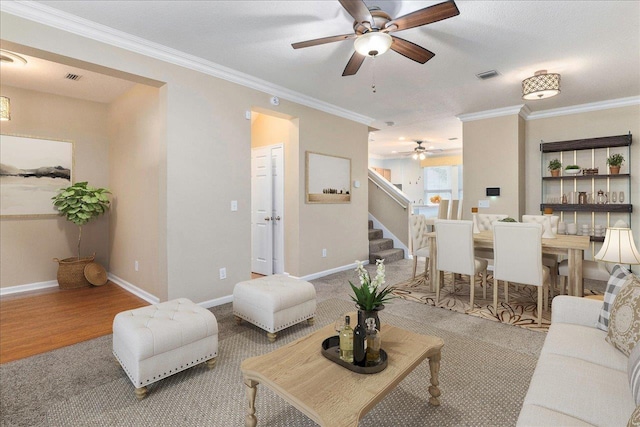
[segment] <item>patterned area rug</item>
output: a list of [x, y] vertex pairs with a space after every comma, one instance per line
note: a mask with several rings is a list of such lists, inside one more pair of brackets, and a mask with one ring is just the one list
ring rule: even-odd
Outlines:
[[[490, 320], [517, 326], [532, 330], [547, 332], [550, 324], [551, 313], [548, 309], [543, 310], [541, 327], [537, 322], [538, 313], [537, 308], [537, 287], [531, 286], [519, 286], [517, 290], [512, 283], [509, 288], [509, 302], [505, 302], [503, 282], [500, 282], [498, 297], [498, 308], [497, 313], [493, 305], [493, 276], [489, 273], [487, 279], [487, 285], [486, 298], [483, 298], [483, 292], [481, 278], [477, 276], [473, 308], [470, 304], [470, 296], [469, 277], [464, 275], [455, 278], [455, 290], [452, 286], [452, 275], [447, 273], [444, 279], [444, 286], [440, 292], [440, 299], [437, 307], [446, 309]], [[392, 294], [404, 299], [434, 306], [436, 294], [431, 291], [427, 278], [423, 275], [394, 285], [396, 289]], [[585, 295], [598, 293], [598, 292], [585, 289]], [[552, 302], [550, 297], [549, 307]]]

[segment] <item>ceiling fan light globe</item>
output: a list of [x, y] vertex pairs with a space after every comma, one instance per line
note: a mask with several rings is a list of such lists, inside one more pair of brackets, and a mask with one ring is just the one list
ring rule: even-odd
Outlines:
[[383, 54], [388, 51], [393, 41], [392, 37], [389, 34], [375, 31], [364, 34], [355, 39], [354, 46], [355, 50], [361, 55], [366, 56], [378, 56]]
[[420, 160], [424, 160], [426, 157], [424, 153], [420, 153], [418, 157], [419, 157]]
[[418, 159], [418, 154], [416, 153], [415, 152], [412, 156], [413, 159], [416, 160]]

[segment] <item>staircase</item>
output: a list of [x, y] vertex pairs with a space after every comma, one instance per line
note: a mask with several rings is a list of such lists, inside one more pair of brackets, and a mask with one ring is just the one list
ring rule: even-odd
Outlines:
[[369, 220], [368, 222], [369, 242], [369, 263], [374, 265], [377, 259], [384, 259], [386, 263], [399, 260], [404, 258], [404, 250], [400, 249], [394, 248], [393, 240], [388, 238], [383, 238], [383, 230], [373, 228], [373, 221]]

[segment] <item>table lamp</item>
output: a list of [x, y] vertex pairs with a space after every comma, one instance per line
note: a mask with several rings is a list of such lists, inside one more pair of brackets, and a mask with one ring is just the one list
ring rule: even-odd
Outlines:
[[632, 233], [630, 228], [617, 228], [607, 228], [604, 242], [602, 247], [599, 252], [595, 255], [595, 259], [601, 261], [619, 264], [626, 264], [635, 265], [640, 264], [640, 254], [635, 245]]

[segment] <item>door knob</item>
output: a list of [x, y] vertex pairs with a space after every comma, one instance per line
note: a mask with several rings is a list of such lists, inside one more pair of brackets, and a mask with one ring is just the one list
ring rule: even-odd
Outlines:
[[271, 218], [269, 217], [265, 217], [264, 220], [266, 221], [270, 221]]
[[281, 218], [280, 216], [276, 216], [275, 219], [276, 220], [278, 221], [282, 219]]

